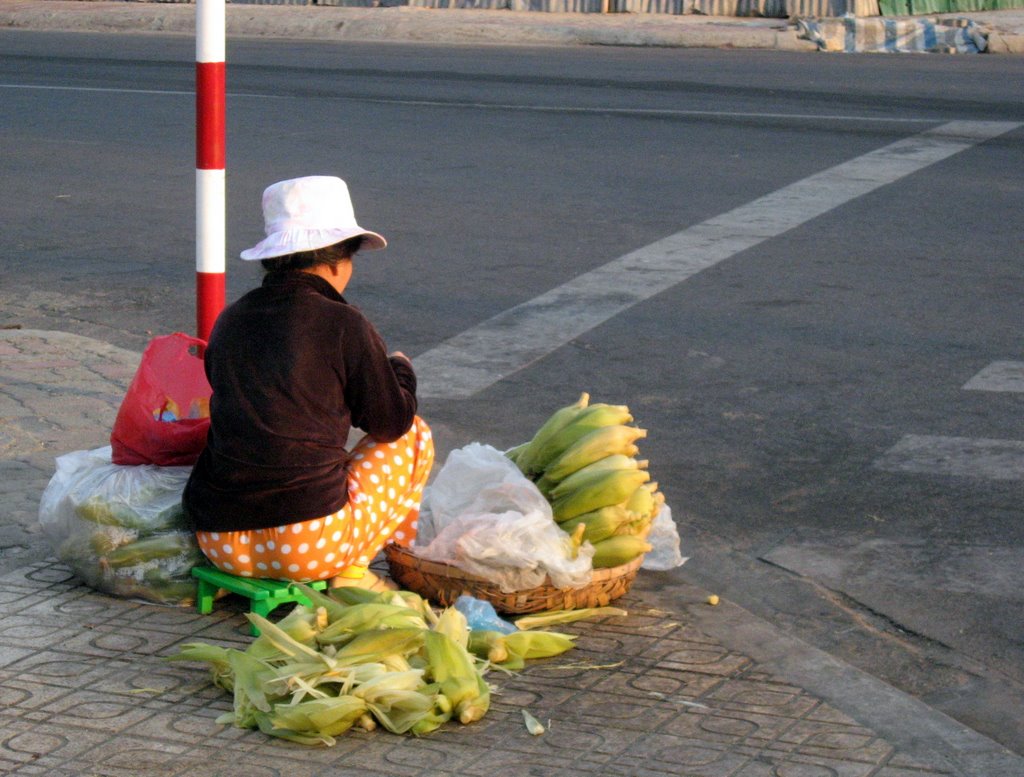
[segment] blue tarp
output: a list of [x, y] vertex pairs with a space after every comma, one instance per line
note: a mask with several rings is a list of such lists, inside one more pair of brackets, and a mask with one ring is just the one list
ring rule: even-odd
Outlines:
[[870, 52], [893, 53], [913, 52], [928, 53], [978, 53], [987, 49], [987, 40], [974, 23], [968, 20], [896, 19], [847, 17], [814, 20], [800, 18], [797, 23], [800, 35], [818, 44], [819, 50], [838, 52]]

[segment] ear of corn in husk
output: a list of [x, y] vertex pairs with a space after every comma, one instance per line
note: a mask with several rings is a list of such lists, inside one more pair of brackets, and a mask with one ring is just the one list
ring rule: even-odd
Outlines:
[[539, 488], [545, 478], [551, 478], [548, 489], [542, 488], [550, 499], [556, 499], [580, 487], [589, 479], [598, 473], [622, 469], [646, 469], [646, 461], [641, 468], [641, 461], [632, 456], [620, 452], [604, 456], [574, 471], [563, 478], [559, 478], [546, 474], [538, 483]]
[[446, 635], [463, 648], [467, 647], [469, 635], [469, 629], [466, 615], [451, 605], [440, 612], [437, 623], [433, 626], [433, 630]]
[[616, 437], [614, 442], [610, 441], [599, 444], [584, 441], [592, 435], [609, 436], [608, 428], [634, 428], [624, 426], [633, 419], [626, 406], [615, 406], [602, 403], [593, 405], [581, 410], [572, 421], [556, 433], [537, 451], [531, 463], [536, 471], [557, 480], [607, 454], [603, 451], [609, 446], [618, 447], [632, 441]]
[[359, 633], [338, 650], [334, 659], [338, 663], [345, 664], [362, 663], [374, 661], [380, 656], [396, 653], [405, 655], [416, 651], [423, 644], [424, 634], [431, 633], [419, 628], [396, 628], [394, 629], [373, 629]]
[[369, 732], [375, 730], [378, 726], [376, 717], [368, 711], [362, 714], [357, 721], [357, 725], [364, 730]]
[[567, 651], [574, 646], [575, 636], [556, 632], [551, 632], [523, 630], [508, 634], [505, 638], [505, 646], [509, 653], [525, 660], [553, 657]]
[[425, 633], [424, 647], [432, 679], [439, 684], [440, 691], [450, 702], [455, 716], [464, 724], [480, 719], [489, 707], [489, 688], [477, 670], [473, 658], [468, 651], [445, 634], [437, 631], [429, 631]]
[[527, 660], [553, 657], [573, 648], [575, 636], [552, 632], [528, 631], [517, 631], [504, 636], [503, 645], [508, 654], [507, 658], [500, 662], [495, 662], [495, 666], [502, 670], [515, 672], [523, 668]]
[[522, 446], [517, 446], [516, 456], [513, 460], [522, 471], [528, 475], [540, 472], [542, 468], [538, 468], [536, 461], [539, 453], [553, 436], [574, 419], [578, 413], [589, 405], [589, 394], [583, 393], [576, 402], [555, 411], [538, 429], [531, 440]]
[[560, 451], [556, 458], [545, 467], [544, 476], [557, 482], [567, 478], [576, 472], [608, 456], [621, 454], [638, 440], [646, 436], [646, 430], [625, 424], [632, 417], [627, 414], [615, 423], [589, 427], [582, 435]]
[[651, 479], [647, 470], [635, 469], [615, 470], [598, 473], [587, 481], [579, 488], [557, 499], [552, 502], [552, 511], [556, 521], [561, 522], [610, 505], [618, 504], [626, 499], [641, 485]]
[[425, 733], [424, 728], [435, 722], [442, 723], [450, 719], [450, 715], [438, 716], [436, 710], [435, 695], [429, 695], [421, 690], [406, 692], [400, 696], [393, 694], [386, 699], [368, 703], [368, 707], [373, 719], [377, 720], [383, 727], [392, 733], [399, 734], [410, 732], [418, 725], [420, 734]]
[[331, 621], [328, 626], [314, 637], [320, 644], [335, 644], [348, 642], [357, 634], [372, 629], [405, 628], [426, 628], [426, 624], [419, 612], [402, 605], [383, 604], [368, 602], [350, 606], [339, 616]]
[[622, 565], [651, 550], [652, 546], [641, 537], [629, 534], [613, 536], [594, 544], [595, 552], [592, 561], [594, 568], [608, 568]]
[[324, 737], [334, 737], [346, 731], [353, 726], [366, 711], [367, 707], [364, 700], [354, 696], [344, 695], [301, 702], [295, 705], [277, 704], [268, 719], [274, 729], [282, 729], [296, 732], [315, 731]]
[[501, 663], [508, 659], [508, 651], [504, 643], [505, 633], [492, 630], [472, 630], [468, 635], [467, 650], [479, 658], [497, 664]]
[[234, 702], [233, 709], [236, 726], [249, 727], [255, 722], [258, 712], [270, 712], [271, 706], [264, 689], [264, 681], [270, 677], [268, 668], [263, 662], [239, 651], [233, 651], [230, 656], [231, 667], [234, 675]]
[[636, 516], [619, 503], [602, 507], [567, 520], [560, 524], [562, 529], [571, 535], [579, 526], [583, 526], [582, 539], [594, 543], [613, 535], [619, 531], [623, 525], [636, 520]]
[[504, 451], [504, 455], [512, 461], [518, 464], [518, 460], [529, 447], [531, 441], [527, 441]]
[[452, 716], [451, 708], [445, 697], [438, 693], [434, 707], [426, 714], [421, 717], [408, 729], [408, 733], [418, 737], [431, 733], [450, 720]]

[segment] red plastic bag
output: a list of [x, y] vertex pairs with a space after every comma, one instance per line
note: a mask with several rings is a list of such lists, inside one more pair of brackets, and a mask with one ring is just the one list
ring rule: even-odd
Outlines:
[[120, 406], [111, 435], [112, 463], [120, 465], [151, 464], [161, 466], [193, 465], [204, 448], [209, 424], [209, 400], [212, 390], [206, 378], [203, 365], [205, 341], [180, 333], [153, 338], [143, 353], [140, 365]]

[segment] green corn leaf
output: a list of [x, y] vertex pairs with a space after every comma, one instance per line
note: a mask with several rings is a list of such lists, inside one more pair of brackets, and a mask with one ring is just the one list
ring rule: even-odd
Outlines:
[[523, 616], [514, 621], [519, 630], [526, 630], [573, 622], [594, 617], [611, 616], [627, 616], [627, 611], [619, 608], [606, 606], [606, 607], [554, 610]]
[[204, 643], [195, 642], [181, 645], [178, 653], [166, 656], [164, 660], [173, 661], [189, 661], [204, 662], [221, 665], [226, 667], [229, 662], [229, 656], [231, 649]]
[[292, 584], [307, 597], [311, 603], [314, 610], [318, 607], [324, 607], [328, 615], [328, 622], [330, 623], [343, 615], [348, 608], [348, 603], [340, 601], [336, 598], [313, 588], [305, 584], [299, 583]]
[[261, 631], [260, 638], [265, 637], [267, 642], [275, 647], [288, 657], [297, 657], [302, 656], [321, 661], [328, 666], [332, 666], [331, 659], [315, 649], [296, 640], [276, 625], [265, 618], [255, 613], [250, 612], [245, 615]]
[[[300, 605], [276, 624], [277, 628], [295, 641], [312, 649], [316, 647], [315, 613]], [[283, 653], [273, 638], [260, 631], [262, 633], [252, 642], [245, 652], [251, 656], [270, 661], [288, 658], [287, 654]]]
[[409, 732], [416, 726], [435, 715], [435, 695], [426, 695], [421, 692], [411, 692], [399, 699], [390, 699], [388, 703], [368, 703], [367, 706], [374, 717], [385, 729], [396, 734], [404, 734]]
[[378, 703], [389, 695], [410, 693], [414, 693], [423, 686], [423, 680], [424, 670], [411, 670], [404, 672], [383, 672], [375, 677], [359, 684], [350, 693], [369, 702]]
[[276, 705], [269, 718], [274, 728], [289, 730], [305, 736], [312, 735], [323, 737], [334, 737], [349, 730], [366, 710], [366, 705], [363, 700], [352, 696], [339, 696], [330, 698], [309, 700], [295, 705]]
[[257, 725], [263, 733], [301, 744], [314, 746], [319, 745], [332, 746], [336, 744], [336, 739], [331, 736], [325, 736], [318, 734], [301, 734], [292, 730], [274, 727], [269, 714], [261, 713], [257, 719]]
[[407, 656], [419, 649], [423, 642], [426, 630], [419, 628], [397, 628], [395, 629], [375, 629], [358, 634], [336, 653], [335, 661], [339, 664], [354, 664], [380, 661], [386, 655], [397, 654]]
[[394, 592], [377, 592], [355, 586], [341, 586], [331, 590], [330, 597], [346, 606], [365, 603], [381, 603], [386, 601], [383, 596]]
[[188, 643], [181, 646], [178, 653], [164, 658], [169, 661], [189, 661], [204, 662], [210, 665], [213, 682], [219, 687], [230, 692], [234, 689], [234, 672], [231, 666], [230, 655], [236, 650], [202, 643]]
[[346, 607], [346, 612], [332, 622], [315, 637], [320, 644], [335, 644], [347, 642], [359, 633], [374, 629], [385, 628], [426, 628], [426, 624], [420, 614], [403, 605], [372, 603], [364, 603]]
[[272, 678], [272, 672], [268, 666], [261, 661], [236, 650], [231, 656], [231, 665], [235, 679], [234, 688], [235, 708], [236, 718], [240, 720], [245, 718], [249, 706], [261, 711], [268, 712], [272, 708], [265, 691], [265, 682]]
[[425, 715], [412, 725], [408, 732], [417, 737], [426, 735], [434, 731], [452, 718], [452, 711], [444, 711], [435, 707], [433, 711]]

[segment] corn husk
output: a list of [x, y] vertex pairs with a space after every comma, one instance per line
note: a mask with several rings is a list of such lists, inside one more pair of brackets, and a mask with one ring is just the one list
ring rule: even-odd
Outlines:
[[537, 736], [542, 734], [545, 732], [545, 728], [538, 719], [525, 709], [523, 709], [522, 714], [526, 728], [531, 735]]
[[516, 627], [521, 630], [527, 630], [565, 624], [595, 617], [612, 616], [626, 616], [628, 611], [615, 607], [605, 606], [605, 607], [553, 610], [523, 616], [515, 620]]
[[573, 636], [553, 632], [521, 630], [508, 635], [468, 630], [465, 616], [453, 607], [437, 613], [417, 594], [403, 591], [371, 592], [355, 588], [338, 588], [326, 594], [304, 586], [310, 606], [299, 605], [276, 623], [250, 612], [247, 617], [261, 632], [244, 651], [196, 642], [186, 644], [167, 660], [204, 662], [210, 667], [213, 683], [233, 694], [232, 711], [217, 718], [217, 723], [262, 730], [265, 734], [310, 746], [334, 746], [338, 736], [355, 727], [371, 732], [378, 727], [392, 733], [424, 737], [454, 719], [466, 725], [481, 719], [489, 710], [491, 689], [484, 676], [491, 667], [512, 671], [522, 667], [526, 660], [557, 655], [573, 647]]

